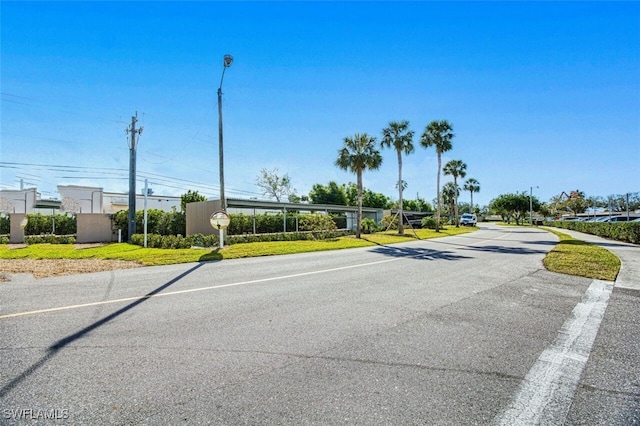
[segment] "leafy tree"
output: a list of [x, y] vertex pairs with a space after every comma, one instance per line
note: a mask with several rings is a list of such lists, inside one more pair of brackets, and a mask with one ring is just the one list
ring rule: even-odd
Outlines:
[[186, 213], [186, 204], [193, 202], [197, 202], [206, 201], [206, 197], [205, 196], [198, 193], [198, 191], [194, 191], [188, 190], [188, 192], [184, 194], [181, 195], [181, 212]]
[[356, 174], [357, 179], [358, 197], [358, 209], [356, 223], [356, 237], [360, 238], [361, 232], [362, 206], [362, 194], [363, 190], [362, 179], [363, 172], [366, 170], [378, 170], [382, 163], [382, 157], [379, 151], [375, 148], [376, 138], [363, 133], [364, 134], [355, 134], [353, 138], [347, 137], [344, 138], [344, 147], [339, 150], [339, 154], [335, 164], [341, 169], [350, 171]]
[[[375, 193], [363, 187], [362, 198], [362, 203], [363, 207], [379, 208], [384, 209], [390, 208], [391, 204], [391, 201], [389, 197], [381, 193]], [[352, 206], [357, 206], [358, 193], [357, 186], [355, 183], [350, 182], [346, 187], [347, 205]]]
[[294, 193], [290, 194], [289, 193], [288, 199], [290, 203], [297, 203], [309, 202], [309, 197], [305, 195], [301, 196], [298, 195]]
[[457, 184], [457, 178], [459, 177], [464, 178], [466, 175], [466, 169], [467, 165], [460, 160], [451, 160], [443, 167], [444, 174], [453, 176], [454, 180], [454, 186], [456, 191], [455, 196], [455, 217], [456, 227], [459, 227], [459, 223], [458, 204], [457, 202], [459, 194], [459, 188]]
[[[402, 179], [402, 153], [408, 155], [414, 152], [413, 140], [414, 132], [409, 129], [409, 122], [406, 120], [398, 122], [390, 122], [388, 127], [383, 129], [382, 134], [381, 147], [392, 147], [396, 150], [398, 162], [398, 177], [397, 186], [399, 193], [399, 199], [398, 204], [399, 216], [403, 218], [403, 191], [405, 188], [405, 183]], [[398, 227], [398, 234], [403, 236], [404, 232], [403, 221], [400, 221]]]
[[454, 136], [452, 126], [448, 121], [444, 120], [437, 121], [436, 120], [429, 123], [426, 127], [421, 138], [421, 146], [426, 148], [435, 147], [438, 161], [437, 172], [437, 204], [436, 227], [436, 232], [439, 232], [440, 226], [441, 205], [440, 194], [440, 175], [442, 167], [442, 153], [452, 149], [452, 140]]
[[[404, 206], [407, 210], [417, 212], [432, 212], [433, 208], [431, 204], [425, 201], [424, 199], [418, 197], [414, 200], [404, 200]], [[434, 227], [433, 229], [435, 229], [435, 225]]]
[[530, 198], [530, 195], [525, 192], [511, 194], [503, 194], [492, 200], [489, 207], [493, 211], [501, 216], [508, 224], [513, 217], [517, 225], [520, 225], [521, 220], [526, 218], [530, 207], [530, 200], [533, 211], [539, 211], [541, 207], [540, 201], [534, 196]]
[[280, 202], [283, 197], [295, 194], [295, 190], [291, 185], [291, 180], [287, 174], [280, 176], [276, 167], [272, 170], [262, 169], [256, 180], [256, 185], [262, 189], [263, 193], [271, 198], [275, 198], [277, 202]]
[[612, 211], [618, 212], [633, 211], [640, 209], [640, 191], [635, 193], [619, 194], [613, 194], [608, 196], [606, 202], [603, 204]]
[[314, 184], [309, 194], [309, 202], [312, 204], [348, 205], [345, 185], [339, 185], [334, 181], [330, 181], [327, 186], [320, 184]]
[[474, 178], [470, 178], [463, 184], [463, 189], [470, 192], [471, 198], [470, 206], [471, 210], [470, 213], [475, 213], [473, 201], [473, 196], [474, 192], [476, 193], [480, 192], [480, 186], [479, 182], [475, 179]]
[[554, 207], [556, 214], [561, 214], [565, 212], [571, 212], [574, 216], [579, 213], [583, 213], [591, 206], [589, 200], [585, 197], [585, 193], [576, 189], [568, 194], [565, 192], [553, 197], [550, 202]]

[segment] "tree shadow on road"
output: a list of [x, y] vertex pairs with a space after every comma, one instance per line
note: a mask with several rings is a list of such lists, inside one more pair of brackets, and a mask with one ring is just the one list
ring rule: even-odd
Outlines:
[[98, 320], [78, 331], [61, 339], [49, 346], [45, 355], [38, 361], [32, 365], [5, 385], [0, 388], [0, 397], [4, 397], [14, 388], [44, 365], [48, 361], [59, 353], [60, 350], [72, 343], [80, 339], [92, 331], [108, 323], [146, 301], [182, 279], [204, 265], [204, 263], [200, 263], [164, 284], [143, 296], [138, 297], [132, 302], [118, 310]]
[[400, 257], [422, 260], [461, 260], [469, 257], [457, 254], [444, 250], [444, 251], [421, 248], [413, 248], [398, 246], [389, 246], [381, 245], [371, 249], [372, 252], [382, 254], [388, 256], [402, 258]]

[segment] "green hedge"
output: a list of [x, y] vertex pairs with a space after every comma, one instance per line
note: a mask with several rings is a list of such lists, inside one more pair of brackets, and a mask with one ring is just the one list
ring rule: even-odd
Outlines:
[[75, 244], [76, 239], [74, 235], [61, 235], [45, 234], [40, 235], [29, 235], [25, 236], [24, 241], [27, 245], [48, 243], [51, 244]]
[[571, 221], [553, 221], [551, 222], [544, 222], [545, 225], [559, 228], [572, 230], [598, 236], [604, 238], [630, 243], [635, 244], [640, 244], [640, 222], [593, 222]]
[[[336, 230], [334, 231], [314, 231], [283, 233], [260, 234], [232, 235], [227, 236], [226, 243], [231, 245], [236, 244], [255, 242], [288, 241], [331, 239], [350, 234], [350, 232]], [[147, 234], [147, 248], [171, 248], [176, 249], [180, 248], [203, 247], [214, 247], [219, 245], [219, 240], [217, 235], [211, 235], [195, 234], [187, 237], [170, 235], [166, 236], [155, 234]], [[133, 234], [131, 242], [140, 246], [144, 245], [144, 234]]]
[[[195, 246], [200, 247], [210, 247], [219, 245], [217, 236], [211, 235], [206, 236], [202, 234], [195, 234], [187, 237], [170, 235], [147, 234], [147, 248], [162, 248], [169, 249], [190, 248]], [[132, 236], [131, 243], [140, 246], [144, 246], [144, 234], [134, 234]]]

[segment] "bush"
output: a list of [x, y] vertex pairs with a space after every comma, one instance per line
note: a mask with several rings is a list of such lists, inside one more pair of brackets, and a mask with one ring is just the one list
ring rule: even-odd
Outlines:
[[299, 220], [299, 224], [300, 230], [305, 231], [329, 231], [336, 230], [337, 228], [336, 224], [332, 218], [332, 217], [326, 214], [321, 214], [317, 213], [315, 214], [311, 214], [301, 215]]
[[49, 243], [50, 244], [75, 244], [75, 236], [71, 235], [63, 235], [45, 234], [40, 235], [29, 235], [25, 236], [24, 242], [28, 245]]
[[[148, 234], [147, 237], [147, 248], [162, 248], [169, 249], [190, 248], [195, 246], [202, 247], [210, 247], [219, 245], [217, 236], [211, 235], [207, 236], [200, 234], [195, 234], [188, 237], [170, 235]], [[144, 246], [144, 234], [134, 234], [132, 236], [131, 243], [140, 246]]]
[[68, 216], [64, 214], [44, 215], [40, 213], [33, 214], [26, 214], [28, 221], [24, 231], [25, 235], [38, 235], [55, 233], [55, 235], [66, 235], [75, 234], [77, 231], [77, 221], [75, 216]]
[[436, 229], [437, 222], [435, 218], [431, 216], [427, 217], [422, 218], [421, 223], [422, 228], [429, 229]]
[[370, 234], [376, 232], [378, 232], [380, 229], [377, 223], [373, 220], [369, 218], [363, 218], [361, 221], [361, 231], [366, 234]]
[[[283, 233], [228, 235], [226, 241], [227, 244], [235, 244], [255, 242], [286, 241], [329, 239], [351, 234], [347, 231], [334, 230], [332, 231], [312, 231]], [[147, 248], [190, 248], [195, 246], [202, 247], [212, 247], [220, 245], [217, 235], [209, 235], [195, 234], [187, 237], [177, 236], [164, 236], [156, 234], [147, 234]], [[144, 234], [134, 234], [130, 243], [141, 246], [144, 245]]]
[[544, 225], [591, 234], [604, 238], [636, 244], [640, 244], [640, 223], [636, 222], [615, 222], [609, 223], [573, 221], [555, 221], [551, 222], [544, 222]]
[[8, 244], [10, 240], [9, 236], [5, 235], [0, 235], [0, 244]]
[[385, 230], [390, 229], [397, 230], [398, 228], [398, 221], [397, 216], [387, 215], [385, 215], [382, 220], [381, 223], [381, 228]]
[[9, 234], [10, 232], [10, 217], [8, 216], [0, 215], [0, 234]]

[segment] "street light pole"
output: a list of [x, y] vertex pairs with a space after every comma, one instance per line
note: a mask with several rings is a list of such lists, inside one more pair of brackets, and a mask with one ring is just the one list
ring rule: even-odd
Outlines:
[[224, 187], [224, 165], [223, 142], [223, 134], [222, 111], [222, 86], [225, 69], [230, 66], [233, 61], [233, 56], [226, 54], [223, 60], [223, 70], [219, 88], [217, 92], [218, 98], [218, 110], [219, 132], [219, 164], [220, 186], [220, 194], [221, 210], [226, 212], [226, 201]]

